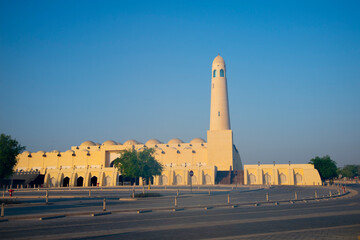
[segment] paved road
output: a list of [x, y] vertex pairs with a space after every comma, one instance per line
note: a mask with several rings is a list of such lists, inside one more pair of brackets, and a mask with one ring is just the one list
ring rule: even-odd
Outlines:
[[[7, 206], [4, 215], [9, 216], [58, 213], [70, 212], [101, 211], [103, 206], [103, 199], [106, 198], [106, 208], [110, 211], [117, 211], [133, 209], [155, 208], [174, 207], [175, 199], [178, 189], [174, 188], [163, 189], [155, 188], [148, 192], [155, 192], [160, 193], [163, 197], [140, 199], [136, 201], [127, 201], [132, 193], [132, 189], [116, 188], [101, 189], [91, 189], [91, 198], [89, 198], [89, 190], [78, 189], [66, 190], [49, 190], [49, 204], [45, 206], [45, 194], [44, 190], [18, 191], [15, 194], [23, 204]], [[315, 197], [315, 192], [319, 197], [330, 194], [330, 190], [334, 196], [338, 190], [334, 188], [314, 187], [303, 187], [287, 186], [267, 188], [251, 188], [247, 187], [235, 188], [220, 186], [214, 186], [210, 188], [194, 189], [191, 194], [190, 188], [180, 187], [177, 201], [178, 207], [211, 206], [224, 204], [228, 204], [228, 194], [232, 203], [261, 202], [266, 200], [267, 193], [269, 201], [291, 200], [295, 198], [295, 191], [299, 199]], [[142, 189], [138, 188], [136, 192], [142, 192]]]
[[[360, 195], [351, 197], [331, 200], [314, 201], [303, 203], [273, 205], [245, 206], [235, 208], [227, 207], [208, 209], [188, 209], [176, 212], [168, 211], [156, 211], [145, 213], [125, 213], [113, 214], [95, 217], [85, 216], [77, 216], [41, 221], [33, 219], [29, 220], [17, 220], [0, 223], [0, 233], [1, 239], [70, 239], [119, 239], [123, 238], [132, 239], [236, 239], [356, 239], [360, 234]], [[274, 187], [272, 193], [275, 197], [275, 192], [282, 194], [289, 194], [296, 188], [288, 187], [284, 188]], [[264, 195], [265, 189], [256, 192], [242, 193], [254, 197]], [[360, 187], [354, 186], [355, 190], [360, 191]], [[225, 196], [219, 193], [219, 197]]]

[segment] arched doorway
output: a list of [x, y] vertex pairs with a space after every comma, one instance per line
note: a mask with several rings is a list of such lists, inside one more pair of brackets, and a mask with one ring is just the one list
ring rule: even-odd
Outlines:
[[111, 186], [112, 184], [112, 178], [109, 176], [108, 175], [105, 179], [105, 184], [103, 185], [107, 186]]
[[283, 184], [287, 183], [287, 179], [285, 174], [281, 173], [279, 176], [279, 183], [280, 185]]
[[182, 183], [182, 177], [180, 175], [176, 175], [175, 180], [175, 185], [181, 185]]
[[53, 176], [50, 180], [50, 187], [56, 187], [56, 180]]
[[256, 176], [253, 174], [249, 174], [248, 177], [248, 184], [252, 185], [250, 184], [256, 184]]
[[65, 177], [63, 180], [63, 187], [68, 187], [69, 186], [70, 178], [69, 177]]
[[77, 178], [77, 181], [76, 186], [82, 187], [83, 185], [83, 180], [84, 182], [83, 176], [82, 178], [81, 176]]
[[168, 179], [165, 175], [161, 175], [163, 176], [160, 176], [160, 179], [159, 184], [162, 185], [167, 185], [168, 183]]
[[211, 185], [212, 184], [211, 177], [210, 175], [206, 174], [205, 177], [205, 184], [207, 185]]
[[266, 185], [270, 185], [271, 183], [271, 175], [267, 173], [264, 175], [264, 184]]
[[298, 173], [296, 173], [295, 176], [295, 184], [298, 185], [302, 183], [302, 175]]
[[197, 184], [197, 180], [196, 176], [192, 176], [191, 178], [190, 176], [190, 180], [192, 185], [196, 185]]
[[97, 186], [97, 178], [98, 177], [94, 176], [91, 178], [91, 182], [90, 185], [93, 186]]

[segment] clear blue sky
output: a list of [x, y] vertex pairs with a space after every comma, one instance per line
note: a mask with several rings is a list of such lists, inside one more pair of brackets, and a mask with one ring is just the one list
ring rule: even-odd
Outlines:
[[99, 143], [111, 139], [122, 142], [132, 138], [145, 143], [149, 138], [156, 138], [164, 142], [177, 137], [187, 142], [196, 137], [205, 138], [209, 126], [211, 65], [214, 57], [219, 53], [224, 57], [227, 67], [231, 122], [235, 143], [240, 153], [244, 164], [278, 162], [306, 163], [314, 156], [330, 155], [340, 166], [360, 162], [360, 1], [126, 1], [14, 1], [0, 0], [0, 132], [11, 135], [31, 151], [60, 149], [65, 150], [86, 140], [92, 140]]

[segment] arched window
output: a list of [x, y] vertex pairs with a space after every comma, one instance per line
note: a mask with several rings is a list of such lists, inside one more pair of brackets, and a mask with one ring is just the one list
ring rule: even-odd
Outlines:
[[213, 72], [213, 77], [216, 77], [217, 75], [217, 71], [215, 69]]
[[220, 77], [224, 77], [224, 70], [222, 68], [220, 71]]

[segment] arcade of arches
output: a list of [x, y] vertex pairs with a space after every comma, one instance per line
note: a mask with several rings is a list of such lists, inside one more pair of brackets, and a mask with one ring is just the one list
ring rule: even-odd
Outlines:
[[[310, 164], [268, 164], [259, 164], [257, 165], [244, 165], [244, 176], [245, 184], [252, 185], [256, 184], [263, 185], [321, 185], [322, 183], [319, 175], [316, 169], [314, 169], [314, 166]], [[306, 181], [303, 180], [306, 179]]]

